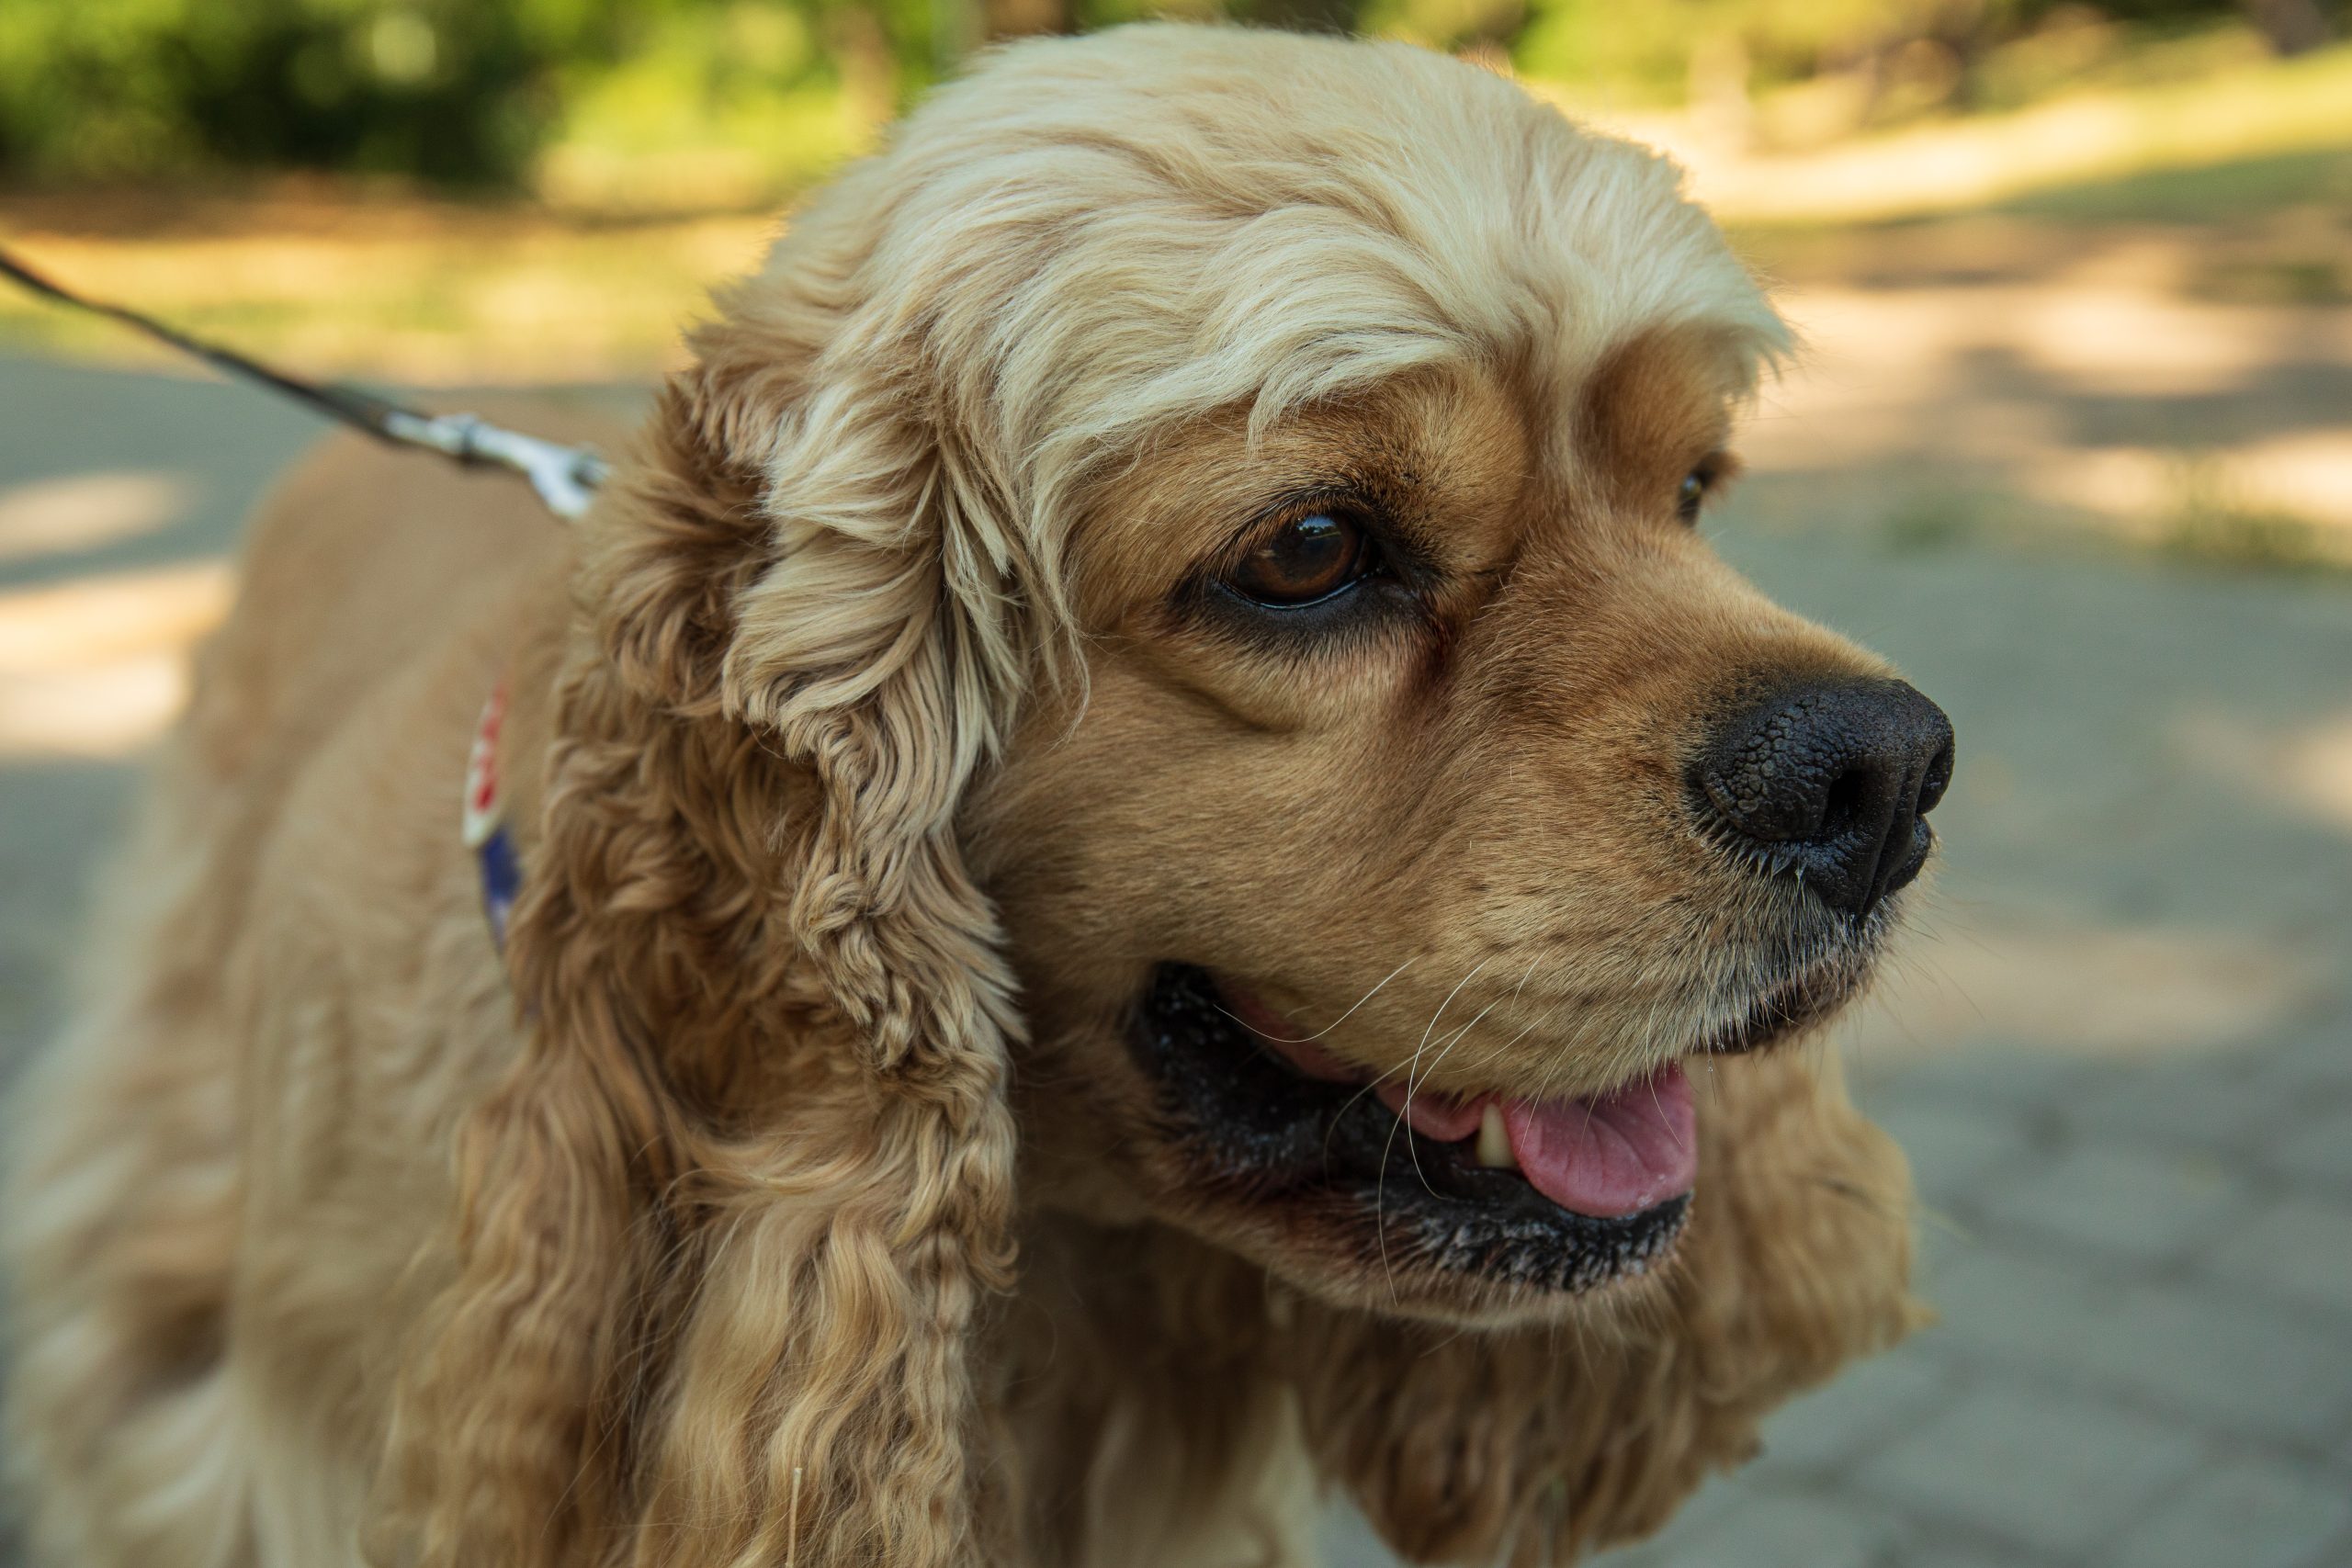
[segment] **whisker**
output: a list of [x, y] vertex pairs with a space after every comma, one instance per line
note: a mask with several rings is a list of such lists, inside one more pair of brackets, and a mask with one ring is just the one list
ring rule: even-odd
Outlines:
[[[1425, 1190], [1431, 1190], [1419, 1163], [1417, 1139], [1410, 1134], [1409, 1112], [1419, 1084], [1427, 1081], [1428, 1073], [1422, 1073], [1418, 1080], [1412, 1075], [1408, 1062], [1406, 1092], [1398, 1114], [1400, 1123], [1408, 1129], [1408, 1147], [1417, 1175], [1420, 1179]], [[1446, 1038], [1430, 1069], [1433, 1073], [1455, 1045], [1477, 1025], [1503, 999], [1498, 998]]]
[[[1349, 1009], [1320, 1030], [1304, 1037], [1289, 1038], [1267, 1035], [1263, 1037], [1277, 1043], [1289, 1044], [1305, 1044], [1318, 1041], [1341, 1024], [1420, 955], [1416, 954], [1408, 958], [1361, 997]], [[1219, 1003], [1216, 1010], [1254, 1033], [1260, 1032]]]
[[[1491, 961], [1491, 957], [1482, 960], [1451, 990], [1433, 1014], [1406, 1066], [1406, 1102], [1409, 1104], [1416, 1082], [1414, 1071], [1438, 1023], [1454, 998]], [[1450, 1049], [1453, 1041], [1459, 1040], [1461, 1031], [1448, 1040], [1445, 1049]], [[1464, 1030], [1473, 1027], [1484, 1013], [1483, 1010]]]
[[[1385, 1198], [1386, 1165], [1398, 1130], [1406, 1126], [1401, 1117], [1391, 1128], [1384, 1144], [1380, 1166], [1375, 1177], [1375, 1231], [1379, 1237], [1384, 1274], [1390, 1287], [1392, 1301], [1396, 1299], [1393, 1269], [1389, 1263], [1385, 1219]], [[1433, 1014], [1414, 1054], [1413, 1060], [1417, 1061], [1430, 1036], [1453, 998], [1491, 961], [1491, 957], [1482, 960], [1450, 991]], [[1410, 1083], [1410, 1066], [1408, 1062], [1407, 1080]], [[1415, 1161], [1418, 1175], [1418, 1156], [1416, 1151]]]
[[[1498, 997], [1483, 1009], [1467, 1023], [1449, 1036], [1427, 1073], [1421, 1074], [1418, 1081], [1408, 1073], [1404, 1106], [1399, 1117], [1409, 1128], [1409, 1111], [1419, 1085], [1442, 1065], [1453, 1049], [1475, 1029], [1478, 1023], [1506, 999]], [[1532, 960], [1509, 998], [1515, 1002], [1522, 992], [1538, 960]], [[1412, 1153], [1417, 1176], [1420, 1178], [1425, 1190], [1430, 1187], [1419, 1164], [1417, 1140], [1408, 1145]], [[1527, 1031], [1523, 1030], [1518, 1038], [1523, 1038]]]

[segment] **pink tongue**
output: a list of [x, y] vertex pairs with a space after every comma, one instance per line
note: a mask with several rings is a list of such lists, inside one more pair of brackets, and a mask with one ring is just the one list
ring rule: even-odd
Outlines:
[[[1691, 1189], [1696, 1168], [1695, 1113], [1689, 1082], [1678, 1063], [1645, 1081], [1611, 1095], [1578, 1100], [1463, 1100], [1385, 1079], [1374, 1093], [1421, 1136], [1441, 1143], [1457, 1143], [1478, 1133], [1486, 1103], [1499, 1104], [1512, 1153], [1527, 1180], [1554, 1202], [1580, 1213], [1604, 1217], [1634, 1213]], [[1228, 992], [1226, 999], [1236, 1016], [1307, 1077], [1327, 1081], [1354, 1081], [1356, 1073], [1312, 1041], [1288, 1038], [1289, 1026], [1253, 998]]]
[[1645, 1081], [1605, 1097], [1575, 1101], [1503, 1101], [1504, 1119], [1512, 1152], [1528, 1181], [1561, 1207], [1598, 1217], [1632, 1214], [1691, 1189], [1698, 1161], [1695, 1114], [1690, 1085], [1679, 1064]]
[[1378, 1097], [1424, 1137], [1445, 1144], [1461, 1141], [1478, 1132], [1485, 1103], [1498, 1105], [1514, 1157], [1527, 1180], [1556, 1204], [1589, 1215], [1608, 1216], [1634, 1213], [1690, 1188], [1696, 1173], [1695, 1115], [1688, 1079], [1677, 1064], [1646, 1081], [1611, 1095], [1580, 1100], [1464, 1100], [1420, 1089], [1408, 1096], [1402, 1084], [1382, 1083]]

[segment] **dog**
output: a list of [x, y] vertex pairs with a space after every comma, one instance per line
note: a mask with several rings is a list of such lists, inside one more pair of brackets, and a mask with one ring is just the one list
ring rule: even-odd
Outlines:
[[1945, 717], [1877, 659], [1771, 604], [1715, 558], [1693, 524], [1731, 469], [1729, 421], [1789, 341], [1774, 311], [1661, 157], [1576, 127], [1497, 74], [1404, 46], [1156, 24], [993, 52], [804, 207], [757, 275], [723, 291], [590, 513], [567, 531], [514, 488], [345, 439], [306, 462], [267, 503], [108, 909], [86, 1003], [18, 1098], [6, 1247], [14, 1291], [10, 1435], [40, 1560], [83, 1568], [1295, 1564], [1313, 1561], [1319, 1499], [1345, 1495], [1410, 1560], [1554, 1563], [1655, 1529], [1709, 1472], [1748, 1457], [1764, 1411], [1910, 1328], [1908, 1173], [1806, 1039], [1864, 987], [1903, 918], [1952, 761]]

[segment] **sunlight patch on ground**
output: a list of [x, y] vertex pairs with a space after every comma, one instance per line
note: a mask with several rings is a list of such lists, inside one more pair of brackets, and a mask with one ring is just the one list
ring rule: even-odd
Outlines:
[[2352, 709], [2323, 716], [2282, 733], [2256, 726], [2236, 716], [2213, 710], [2191, 714], [2175, 725], [2172, 745], [2184, 764], [2337, 829], [2352, 834]]
[[1574, 92], [1536, 83], [1529, 86], [1573, 115], [1670, 152], [1690, 173], [1692, 193], [1722, 217], [1739, 221], [1817, 222], [1875, 220], [1954, 211], [2060, 186], [2117, 178], [2159, 168], [2193, 168], [2352, 142], [2352, 46], [2339, 46], [2295, 62], [2258, 63], [2199, 82], [2086, 93], [2017, 112], [1925, 126], [1801, 154], [1756, 154], [1709, 132], [1707, 118], [1694, 115], [1624, 116], [1581, 107]]
[[2047, 457], [2023, 475], [2026, 491], [2046, 501], [2104, 514], [2129, 526], [2162, 528], [2194, 522], [2198, 517], [2298, 520], [2339, 534], [2338, 549], [2352, 555], [2352, 425], [2342, 429], [2224, 447], [2192, 449], [2120, 446]]
[[181, 517], [193, 495], [193, 485], [187, 476], [155, 471], [87, 472], [0, 489], [0, 563], [89, 549], [158, 532]]
[[1790, 288], [1781, 300], [1804, 343], [1796, 364], [1766, 389], [1739, 444], [1757, 475], [1803, 475], [1808, 486], [1938, 476], [1980, 498], [1979, 510], [2075, 526], [2184, 554], [2291, 564], [2352, 563], [2352, 417], [2313, 422], [2309, 387], [2352, 376], [2352, 310], [2199, 301], [2163, 290], [2160, 273], [2136, 265], [2100, 279], [2098, 259], [2087, 257], [2070, 276], [1963, 286]]
[[[212, 336], [303, 371], [417, 384], [581, 382], [641, 377], [678, 363], [680, 324], [706, 310], [708, 288], [752, 267], [777, 225], [771, 215], [712, 217], [600, 228], [535, 211], [481, 211], [417, 203], [379, 215], [356, 206], [282, 212], [258, 201], [246, 212], [226, 205], [216, 224], [121, 233], [74, 228], [76, 215], [62, 208], [49, 219], [37, 202], [12, 217], [15, 243], [33, 264], [99, 299], [135, 303], [200, 336]], [[108, 324], [66, 316], [9, 292], [0, 292], [0, 340], [175, 371], [186, 364]]]
[[2016, 314], [2001, 313], [1985, 336], [2012, 346], [2022, 361], [2066, 380], [2075, 391], [2145, 397], [2188, 396], [2231, 391], [2267, 366], [2289, 357], [2352, 357], [2352, 324], [2341, 311], [2301, 311], [2200, 303], [2162, 296], [2150, 288], [2063, 286], [2002, 291], [2007, 298], [1989, 302], [1981, 289], [1973, 297], [1979, 311], [1988, 304], [2015, 306]]
[[188, 650], [224, 615], [232, 592], [232, 570], [225, 562], [209, 562], [158, 570], [118, 574], [52, 587], [0, 594], [0, 757], [114, 757], [136, 750], [155, 739], [173, 721], [187, 695]]
[[2352, 830], [2352, 716], [2343, 716], [2308, 728], [2289, 746], [2280, 778], [2288, 795], [2310, 810], [2348, 830]]
[[1767, 394], [1766, 404], [1779, 417], [1828, 407], [1917, 405], [1976, 381], [1996, 395], [2166, 398], [2230, 393], [2284, 360], [2352, 362], [2352, 315], [2340, 311], [2207, 304], [2166, 297], [2151, 288], [2118, 283], [2052, 281], [1973, 287], [1792, 288], [1778, 301], [1801, 335], [1801, 352], [1792, 372]]
[[2143, 1056], [2216, 1049], [2259, 1036], [2310, 997], [2314, 978], [2302, 964], [2254, 940], [2232, 933], [2168, 928], [2080, 924], [2033, 918], [2008, 921], [1982, 918], [1934, 920], [1903, 946], [1855, 1028], [1864, 1051], [1899, 1054], [1952, 1048], [1982, 1037], [2097, 1056]]
[[156, 654], [110, 661], [103, 665], [33, 677], [0, 677], [0, 760], [109, 759], [130, 755], [157, 739], [176, 717], [187, 698], [187, 661], [179, 655]]

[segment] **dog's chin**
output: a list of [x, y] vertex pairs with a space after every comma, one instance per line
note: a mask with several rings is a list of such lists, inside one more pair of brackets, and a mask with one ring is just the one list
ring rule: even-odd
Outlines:
[[[1541, 1106], [1513, 1101], [1509, 1134], [1500, 1111], [1452, 1122], [1414, 1110], [1409, 1121], [1365, 1074], [1349, 1077], [1312, 1067], [1245, 1024], [1212, 975], [1190, 964], [1164, 964], [1156, 968], [1129, 1030], [1130, 1050], [1152, 1085], [1159, 1206], [1182, 1225], [1254, 1259], [1296, 1287], [1341, 1305], [1449, 1322], [1490, 1325], [1550, 1319], [1643, 1292], [1671, 1258], [1691, 1210], [1696, 1177], [1692, 1114], [1679, 1061], [1623, 1093]], [[1861, 964], [1809, 970], [1763, 996], [1740, 1020], [1692, 1043], [1690, 1055], [1730, 1055], [1770, 1046], [1826, 1019], [1859, 988]], [[1513, 1157], [1521, 1144], [1542, 1145], [1553, 1126], [1550, 1153], [1525, 1164]]]

